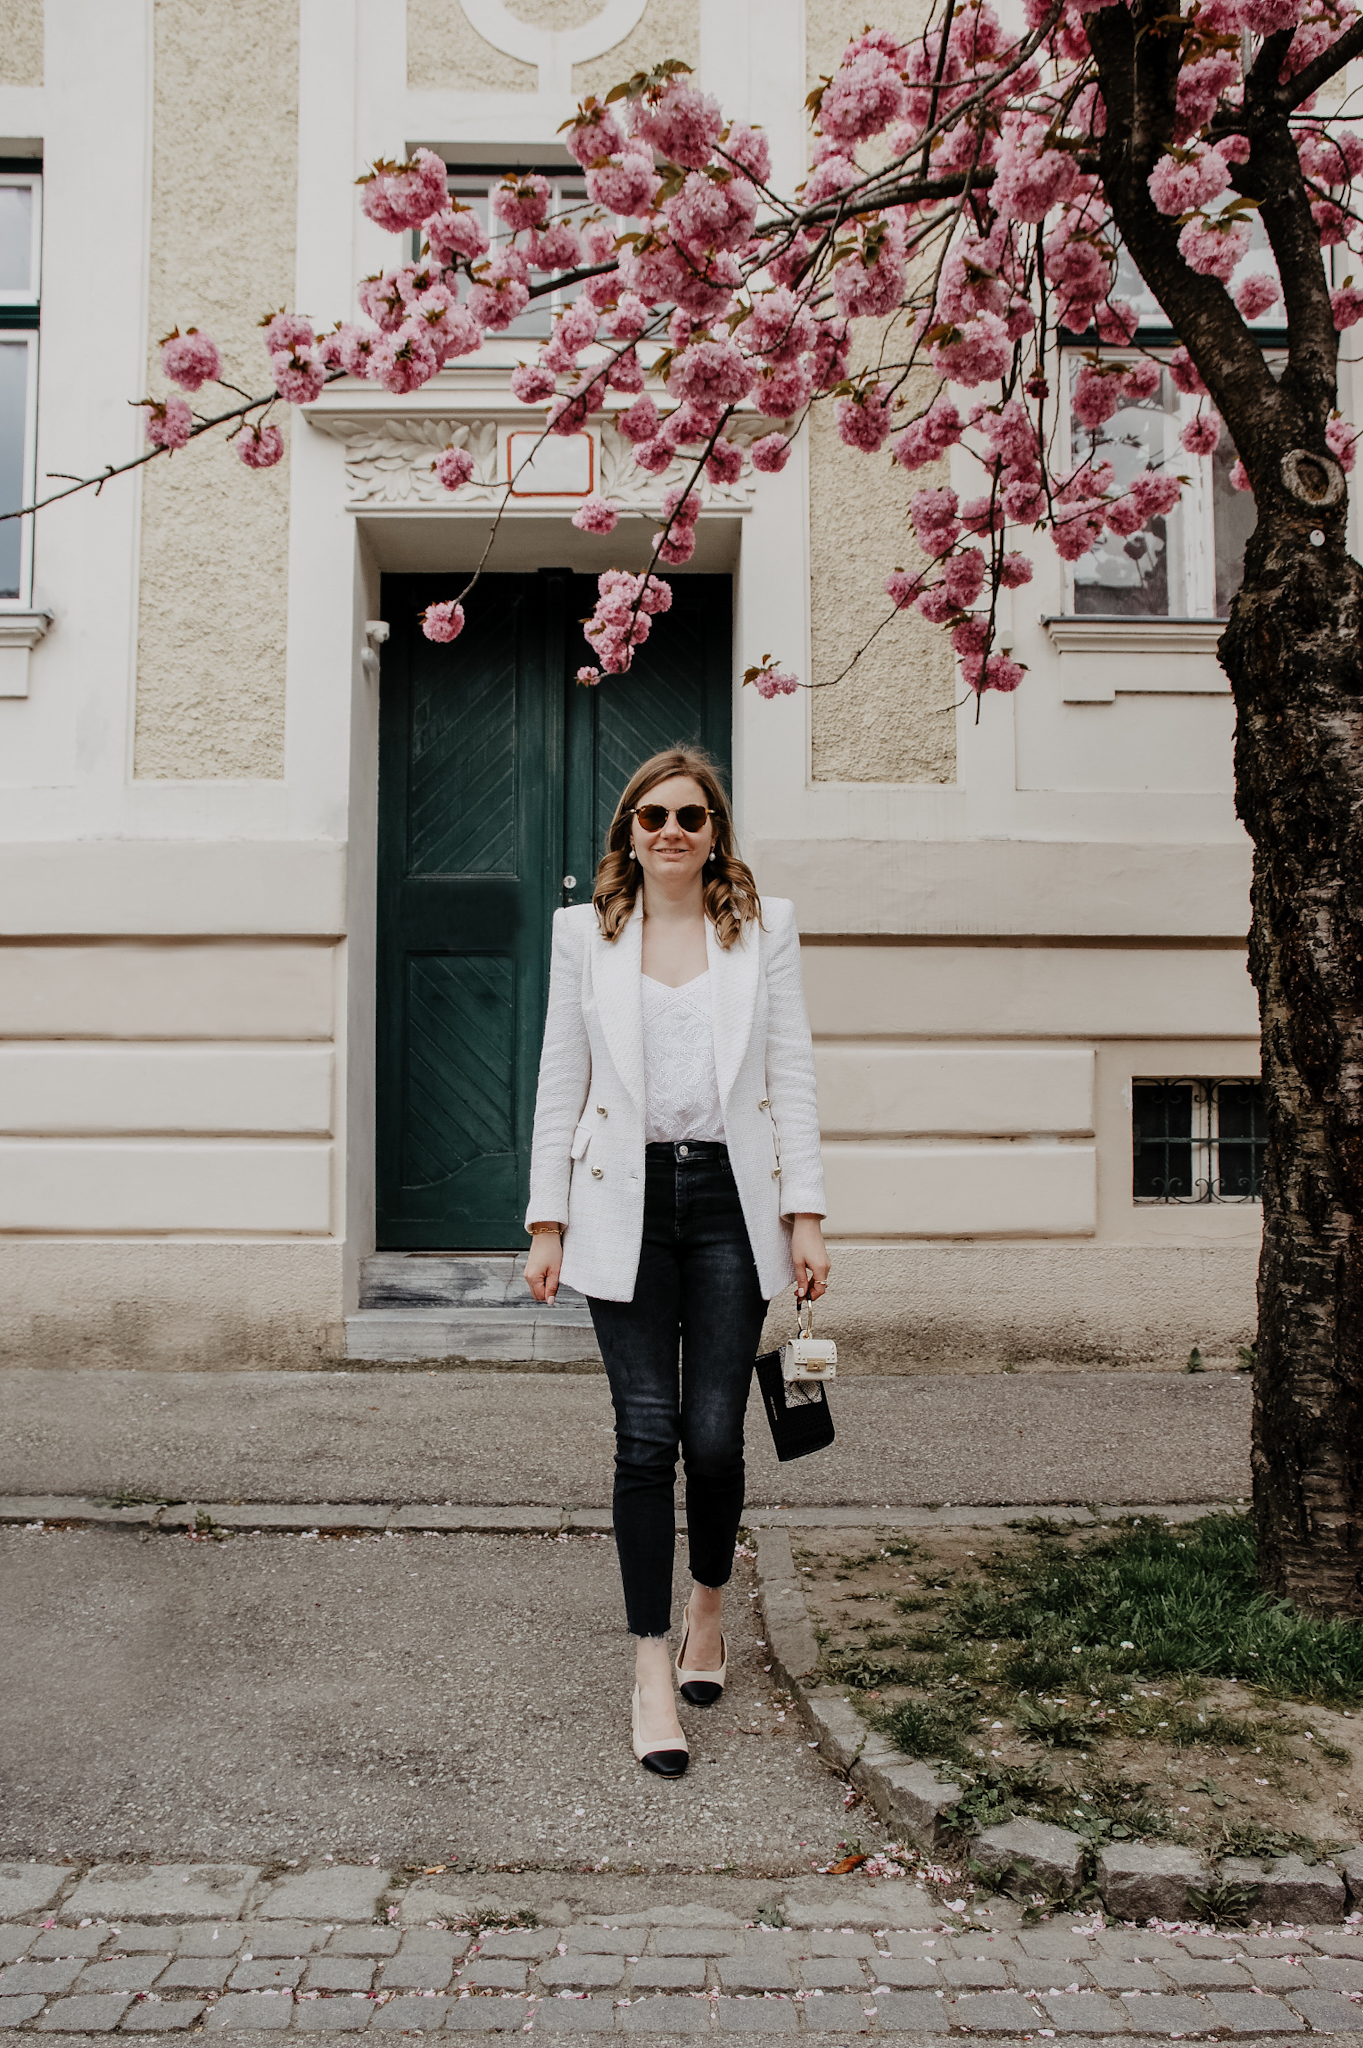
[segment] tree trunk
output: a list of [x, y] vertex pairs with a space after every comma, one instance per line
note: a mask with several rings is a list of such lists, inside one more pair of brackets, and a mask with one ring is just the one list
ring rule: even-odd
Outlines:
[[1249, 967], [1259, 995], [1268, 1129], [1253, 1430], [1253, 1487], [1261, 1582], [1302, 1608], [1338, 1616], [1363, 1616], [1363, 656], [1363, 570], [1346, 554], [1339, 516], [1321, 519], [1280, 503], [1261, 519], [1247, 551], [1245, 580], [1219, 651], [1237, 702], [1237, 808], [1255, 846]]

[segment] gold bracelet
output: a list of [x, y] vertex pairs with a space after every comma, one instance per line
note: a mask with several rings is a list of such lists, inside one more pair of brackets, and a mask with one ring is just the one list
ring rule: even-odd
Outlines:
[[562, 1225], [557, 1222], [539, 1221], [527, 1226], [529, 1234], [533, 1236], [552, 1233], [557, 1234], [561, 1232]]

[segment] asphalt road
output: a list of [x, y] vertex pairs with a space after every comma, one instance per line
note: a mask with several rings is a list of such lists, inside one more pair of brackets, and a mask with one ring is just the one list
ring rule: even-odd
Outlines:
[[[609, 1504], [612, 1460], [611, 1410], [603, 1377], [485, 1373], [189, 1373], [0, 1371], [0, 1494], [98, 1495], [124, 1489], [216, 1501], [396, 1501], [577, 1507]], [[989, 1376], [851, 1378], [830, 1390], [838, 1441], [825, 1453], [780, 1467], [775, 1460], [759, 1400], [750, 1403], [748, 1501], [753, 1506], [1176, 1502], [1235, 1499], [1248, 1494], [1249, 1385], [1234, 1374], [1001, 1374]]]
[[689, 1775], [675, 1784], [644, 1774], [629, 1750], [628, 1702], [633, 1673], [613, 1543], [608, 1537], [420, 1536], [335, 1540], [246, 1535], [216, 1541], [119, 1531], [42, 1531], [0, 1530], [0, 1857], [239, 1861], [299, 1858], [496, 1867], [806, 1874], [844, 1835], [843, 1786], [816, 1761], [799, 1718], [771, 1692], [753, 1611], [753, 1564], [743, 1558], [728, 1602], [732, 1678], [719, 1708], [680, 1710], [693, 1748]]

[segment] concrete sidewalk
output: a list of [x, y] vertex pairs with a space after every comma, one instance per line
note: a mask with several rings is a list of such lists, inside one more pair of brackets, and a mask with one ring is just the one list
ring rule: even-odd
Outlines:
[[337, 1539], [241, 1534], [221, 1542], [120, 1531], [0, 1531], [4, 1653], [0, 1666], [0, 1857], [268, 1862], [293, 1858], [475, 1865], [807, 1874], [844, 1835], [843, 1785], [808, 1748], [809, 1730], [773, 1691], [756, 1615], [753, 1559], [743, 1557], [727, 1605], [732, 1677], [715, 1710], [681, 1709], [693, 1756], [681, 1786], [645, 1774], [630, 1752], [628, 1711], [634, 1658], [624, 1622], [614, 1544], [607, 1536], [419, 1535]]
[[[97, 1495], [123, 1490], [219, 1501], [393, 1501], [598, 1506], [610, 1499], [613, 1444], [609, 1395], [604, 1378], [487, 1373], [180, 1373], [8, 1370], [0, 1374], [0, 1401], [8, 1422], [0, 1448], [0, 1494]], [[839, 1436], [829, 1452], [780, 1467], [757, 1398], [749, 1409], [749, 1503], [807, 1507], [1102, 1502], [1109, 1504], [1231, 1500], [1247, 1495], [1250, 1387], [1239, 1375], [1073, 1374], [850, 1378], [829, 1391]]]

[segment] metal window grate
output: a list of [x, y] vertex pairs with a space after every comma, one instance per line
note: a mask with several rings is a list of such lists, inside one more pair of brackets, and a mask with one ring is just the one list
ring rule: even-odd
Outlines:
[[1262, 1084], [1255, 1080], [1165, 1078], [1132, 1080], [1133, 1198], [1136, 1202], [1179, 1203], [1260, 1201], [1266, 1139], [1266, 1124]]

